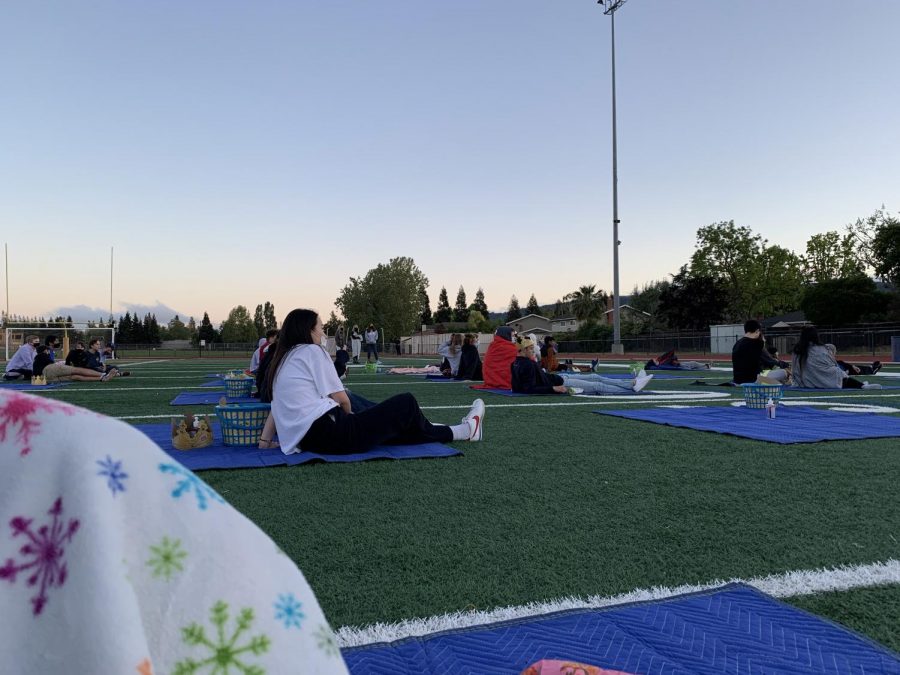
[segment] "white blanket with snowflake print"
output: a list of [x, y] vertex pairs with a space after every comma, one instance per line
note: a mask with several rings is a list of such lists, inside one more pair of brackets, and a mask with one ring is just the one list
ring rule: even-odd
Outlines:
[[65, 673], [168, 675], [220, 673], [262, 674], [347, 672], [331, 631], [303, 574], [261, 530], [225, 502], [215, 491], [127, 424], [45, 398], [0, 389], [0, 671], [21, 675]]

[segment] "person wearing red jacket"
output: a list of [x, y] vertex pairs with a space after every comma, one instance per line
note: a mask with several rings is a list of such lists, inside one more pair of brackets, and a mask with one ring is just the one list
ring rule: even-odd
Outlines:
[[483, 388], [511, 389], [511, 366], [517, 356], [518, 351], [516, 346], [513, 342], [513, 330], [508, 326], [501, 326], [496, 330], [493, 340], [489, 346], [485, 355], [482, 368], [484, 381]]

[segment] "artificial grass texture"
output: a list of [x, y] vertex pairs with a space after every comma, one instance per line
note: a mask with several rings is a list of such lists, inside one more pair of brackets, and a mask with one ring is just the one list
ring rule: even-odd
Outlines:
[[788, 598], [787, 602], [810, 612], [830, 619], [865, 635], [900, 654], [900, 584], [813, 595]]
[[[610, 595], [655, 585], [675, 585], [843, 564], [866, 563], [900, 556], [900, 546], [893, 537], [900, 526], [900, 502], [893, 478], [900, 467], [897, 439], [834, 442], [788, 447], [589, 414], [592, 406], [530, 406], [558, 401], [545, 398], [508, 399], [484, 396], [487, 406], [485, 442], [460, 445], [466, 456], [446, 459], [202, 472], [201, 476], [242, 512], [259, 524], [304, 571], [333, 625], [357, 625], [470, 608], [483, 609], [571, 595]], [[176, 415], [185, 411], [167, 406], [179, 389], [207, 382], [203, 374], [233, 367], [233, 362], [194, 362], [137, 366], [134, 378], [122, 378], [107, 385], [70, 386], [84, 391], [51, 390], [44, 394], [113, 415]], [[426, 412], [434, 422], [456, 422], [478, 393], [461, 384], [431, 384], [417, 378], [362, 374], [349, 376], [347, 386], [375, 401], [411, 389], [424, 406], [460, 406]], [[887, 609], [863, 614], [859, 630], [876, 638], [889, 629], [894, 617]], [[895, 397], [852, 393], [839, 399], [896, 406]], [[680, 380], [653, 382], [652, 389], [698, 392]], [[615, 406], [648, 405], [619, 400]], [[740, 392], [721, 389], [735, 401]], [[200, 405], [193, 412], [213, 410]]]

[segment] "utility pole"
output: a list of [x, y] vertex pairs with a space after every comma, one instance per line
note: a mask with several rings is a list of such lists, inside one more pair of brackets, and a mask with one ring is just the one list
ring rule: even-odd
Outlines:
[[617, 160], [617, 130], [616, 97], [615, 42], [615, 36], [614, 17], [615, 13], [627, 0], [598, 0], [598, 4], [604, 7], [604, 14], [610, 16], [611, 26], [612, 118], [612, 183], [613, 205], [613, 267], [614, 329], [612, 353], [619, 354], [624, 354], [624, 347], [621, 341], [620, 305], [619, 268], [619, 239], [618, 230], [620, 222], [618, 215]]

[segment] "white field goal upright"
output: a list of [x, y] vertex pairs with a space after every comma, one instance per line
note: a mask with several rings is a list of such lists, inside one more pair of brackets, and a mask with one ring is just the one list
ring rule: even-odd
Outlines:
[[61, 343], [61, 354], [57, 353], [56, 358], [64, 358], [77, 340], [84, 340], [86, 348], [89, 341], [95, 338], [103, 339], [104, 346], [114, 344], [116, 332], [115, 327], [102, 327], [90, 326], [85, 322], [80, 323], [74, 322], [69, 325], [63, 324], [54, 325], [47, 321], [47, 325], [35, 326], [14, 326], [4, 327], [4, 357], [7, 362], [19, 347], [25, 342], [25, 338], [30, 335], [38, 335], [43, 345], [47, 336], [56, 335]]

